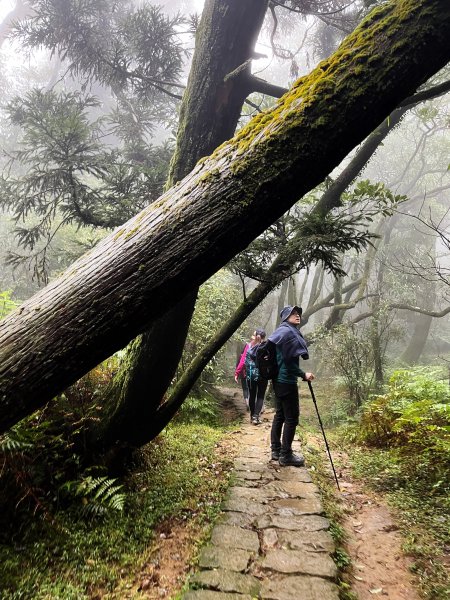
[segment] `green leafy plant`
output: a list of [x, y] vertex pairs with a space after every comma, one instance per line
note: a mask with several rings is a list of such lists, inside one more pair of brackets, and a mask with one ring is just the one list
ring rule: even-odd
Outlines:
[[450, 471], [450, 391], [446, 382], [437, 380], [438, 372], [434, 369], [410, 369], [395, 371], [391, 376], [387, 393], [376, 397], [364, 407], [361, 419], [359, 437], [364, 443], [382, 448], [394, 448], [404, 459], [404, 470], [411, 476], [425, 478], [438, 487], [443, 484]]
[[7, 290], [0, 293], [0, 320], [4, 317], [18, 306], [18, 303], [14, 301], [11, 297], [12, 292], [11, 290]]
[[364, 327], [349, 326], [344, 324], [336, 327], [330, 332], [322, 335], [318, 334], [319, 346], [318, 353], [326, 358], [330, 367], [345, 385], [349, 395], [348, 411], [351, 415], [360, 407], [367, 398], [374, 381], [373, 362], [373, 350], [370, 337]]
[[99, 476], [85, 475], [79, 480], [65, 482], [60, 488], [62, 492], [70, 496], [81, 500], [81, 514], [88, 518], [96, 518], [108, 516], [112, 511], [122, 512], [124, 509], [126, 496], [123, 490], [123, 485], [117, 483], [117, 479], [104, 476]]
[[202, 397], [198, 397], [190, 396], [185, 400], [176, 417], [176, 421], [184, 423], [200, 423], [212, 425], [216, 424], [218, 419], [218, 411], [217, 400], [212, 396], [208, 394], [202, 394]]

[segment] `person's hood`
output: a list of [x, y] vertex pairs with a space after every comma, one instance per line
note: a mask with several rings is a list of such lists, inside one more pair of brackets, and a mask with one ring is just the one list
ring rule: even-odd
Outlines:
[[296, 326], [285, 321], [281, 323], [279, 327], [275, 331], [268, 339], [277, 345], [281, 350], [284, 361], [289, 362], [301, 356], [306, 361], [309, 357], [308, 350], [306, 342], [303, 336]]

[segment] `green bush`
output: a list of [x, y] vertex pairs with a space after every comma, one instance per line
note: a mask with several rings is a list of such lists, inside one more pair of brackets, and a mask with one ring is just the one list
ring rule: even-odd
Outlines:
[[175, 418], [175, 422], [187, 424], [197, 423], [212, 426], [217, 425], [219, 418], [218, 403], [215, 397], [205, 392], [201, 397], [188, 396], [179, 410]]
[[358, 439], [366, 444], [383, 448], [396, 449], [405, 462], [405, 467], [410, 475], [418, 476], [434, 480], [436, 485], [443, 481], [450, 468], [450, 391], [446, 382], [437, 379], [439, 372], [435, 369], [414, 369], [394, 371], [390, 379], [387, 393], [376, 397], [365, 406], [362, 414]]

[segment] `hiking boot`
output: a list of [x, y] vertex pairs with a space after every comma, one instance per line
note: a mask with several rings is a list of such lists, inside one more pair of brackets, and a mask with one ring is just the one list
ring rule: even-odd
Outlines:
[[280, 456], [280, 450], [272, 450], [271, 456], [271, 460], [278, 461]]
[[259, 424], [259, 420], [258, 417], [254, 416], [251, 418], [251, 422], [253, 425], [257, 425]]
[[294, 454], [293, 452], [287, 453], [280, 452], [279, 458], [279, 462], [280, 466], [290, 466], [301, 467], [305, 465], [305, 460], [303, 456]]

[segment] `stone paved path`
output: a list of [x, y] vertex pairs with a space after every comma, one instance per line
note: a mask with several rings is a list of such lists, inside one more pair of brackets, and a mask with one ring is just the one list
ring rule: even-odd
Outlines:
[[250, 600], [257, 598], [264, 600], [338, 600], [338, 588], [334, 582], [338, 572], [330, 555], [334, 550], [334, 543], [328, 531], [329, 523], [324, 516], [317, 488], [313, 483], [306, 468], [280, 467], [277, 462], [270, 461], [269, 443], [272, 414], [267, 409], [261, 426], [246, 424], [242, 426], [241, 436], [242, 446], [234, 467], [234, 481], [224, 506], [222, 514], [213, 530], [210, 543], [202, 549], [199, 561], [200, 570], [190, 579], [192, 589], [184, 595], [184, 600]]

